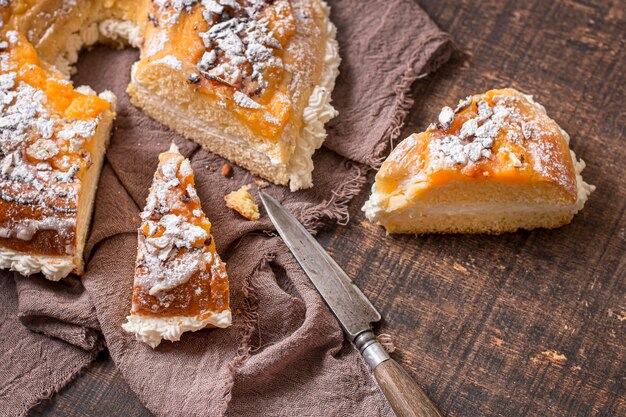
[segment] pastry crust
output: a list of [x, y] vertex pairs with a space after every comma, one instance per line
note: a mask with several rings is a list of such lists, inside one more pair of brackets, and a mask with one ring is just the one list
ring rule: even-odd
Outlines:
[[582, 181], [581, 172], [585, 166], [569, 148], [569, 136], [546, 114], [545, 109], [530, 97], [512, 89], [501, 89], [470, 97], [460, 103], [455, 110], [445, 107], [440, 114], [438, 123], [431, 125], [426, 132], [412, 135], [401, 143], [390, 155], [377, 174], [370, 198], [363, 208], [368, 219], [386, 228], [388, 233], [500, 233], [539, 227], [554, 228], [568, 223], [583, 206], [588, 196], [596, 188]]
[[180, 154], [176, 146], [172, 145], [170, 150], [159, 155], [159, 166], [155, 174], [145, 208], [141, 215], [143, 222], [138, 232], [138, 251], [135, 272], [131, 313], [123, 327], [127, 331], [135, 334], [137, 339], [155, 348], [163, 339], [177, 342], [184, 331], [196, 331], [206, 327], [228, 327], [231, 323], [228, 280], [225, 267], [216, 251], [214, 240], [210, 233], [211, 224], [203, 212], [195, 189], [193, 172], [189, 161]]
[[32, 45], [16, 31], [0, 30], [0, 95], [2, 99], [0, 121], [0, 234], [0, 268], [9, 268], [25, 275], [41, 272], [50, 280], [60, 280], [72, 271], [80, 275], [83, 271], [82, 253], [91, 217], [93, 201], [113, 119], [115, 98], [111, 93], [104, 93], [99, 97], [89, 89], [75, 89], [39, 59]]

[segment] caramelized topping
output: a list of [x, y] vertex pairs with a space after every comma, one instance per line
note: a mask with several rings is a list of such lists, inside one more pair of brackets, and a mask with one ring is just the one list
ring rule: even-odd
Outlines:
[[171, 54], [177, 56], [183, 61], [195, 64], [195, 71], [188, 76], [189, 82], [198, 86], [203, 93], [216, 96], [256, 133], [269, 138], [277, 137], [287, 122], [292, 105], [283, 91], [284, 72], [283, 55], [288, 42], [295, 32], [295, 23], [290, 4], [288, 0], [181, 0], [171, 1], [155, 0], [150, 20], [157, 23], [147, 28], [144, 58], [158, 59]]
[[566, 137], [555, 122], [548, 117], [542, 107], [530, 101], [527, 97], [513, 89], [491, 90], [485, 94], [468, 97], [455, 110], [445, 106], [438, 116], [438, 123], [431, 125], [425, 132], [406, 139], [390, 156], [391, 163], [382, 169], [380, 178], [387, 177], [387, 184], [381, 185], [386, 189], [395, 189], [406, 170], [414, 174], [412, 181], [445, 182], [460, 176], [480, 178], [492, 177], [504, 181], [552, 180], [565, 188], [570, 195], [576, 196], [575, 176]]

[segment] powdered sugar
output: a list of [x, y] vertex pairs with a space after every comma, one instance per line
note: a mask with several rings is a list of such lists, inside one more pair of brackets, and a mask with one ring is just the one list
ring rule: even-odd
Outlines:
[[[441, 138], [437, 138], [431, 141], [428, 146], [429, 150], [430, 169], [434, 172], [443, 169], [448, 169], [460, 165], [471, 165], [478, 162], [483, 158], [488, 158], [492, 156], [491, 149], [495, 140], [510, 114], [509, 110], [501, 105], [496, 105], [494, 109], [484, 100], [479, 100], [477, 104], [477, 116], [464, 122], [458, 135], [451, 134]], [[445, 107], [439, 116], [439, 121], [443, 129], [449, 129], [454, 119], [454, 113], [451, 108]]]
[[[209, 30], [199, 33], [207, 49], [198, 62], [197, 67], [201, 74], [206, 78], [232, 86], [238, 90], [240, 96], [235, 98], [236, 103], [245, 108], [256, 108], [260, 107], [250, 98], [250, 94], [261, 94], [268, 84], [264, 76], [266, 70], [272, 67], [283, 68], [282, 60], [276, 56], [274, 51], [282, 48], [281, 43], [274, 37], [274, 33], [269, 27], [269, 19], [260, 16], [260, 11], [271, 2], [259, 1], [246, 2], [247, 6], [235, 1], [220, 0], [220, 1], [203, 1], [202, 4], [205, 8], [202, 15], [209, 25]], [[242, 94], [249, 97], [241, 98]]]
[[88, 120], [78, 120], [65, 124], [58, 133], [57, 137], [61, 139], [68, 140], [79, 137], [86, 139], [91, 139], [95, 133], [97, 123], [95, 119], [90, 119]]
[[449, 107], [444, 107], [440, 113], [438, 117], [439, 122], [443, 127], [447, 129], [451, 127], [452, 123], [454, 120], [454, 111]]
[[244, 94], [238, 91], [237, 90], [234, 94], [234, 101], [241, 107], [252, 109], [257, 109], [262, 107], [262, 106], [251, 99], [251, 98]]
[[165, 45], [169, 40], [168, 34], [164, 31], [160, 31], [155, 35], [149, 38], [144, 46], [143, 50], [143, 54], [145, 57], [149, 57], [153, 56], [159, 52], [162, 51]]
[[176, 57], [172, 55], [168, 55], [164, 57], [154, 61], [153, 64], [161, 64], [169, 67], [176, 70], [182, 70], [182, 62]]

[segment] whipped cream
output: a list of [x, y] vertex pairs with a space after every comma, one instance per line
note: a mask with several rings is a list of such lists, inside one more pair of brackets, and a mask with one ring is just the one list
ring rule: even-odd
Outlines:
[[198, 316], [177, 316], [162, 318], [136, 315], [132, 314], [127, 317], [127, 322], [122, 324], [122, 328], [128, 332], [135, 334], [137, 340], [141, 341], [155, 348], [160, 344], [162, 339], [173, 341], [178, 341], [183, 333], [187, 331], [197, 331], [205, 328], [210, 325], [220, 328], [225, 328], [231, 325], [232, 321], [232, 316], [230, 310], [226, 310], [202, 319]]
[[338, 43], [336, 39], [336, 28], [330, 19], [330, 7], [323, 1], [319, 1], [325, 16], [326, 25], [324, 29], [326, 41], [324, 60], [324, 65], [319, 83], [315, 87], [303, 112], [304, 125], [301, 138], [298, 142], [289, 162], [290, 186], [291, 192], [299, 189], [313, 187], [312, 176], [313, 167], [312, 154], [321, 146], [327, 135], [324, 125], [339, 113], [330, 105], [336, 78], [339, 73], [339, 65], [341, 61], [339, 54]]
[[65, 277], [75, 269], [75, 265], [71, 256], [50, 256], [26, 254], [6, 248], [0, 247], [0, 269], [9, 269], [17, 272], [24, 276], [28, 276], [37, 273], [42, 272], [46, 278], [52, 281], [58, 281]]
[[134, 47], [140, 47], [143, 41], [140, 28], [137, 24], [129, 21], [125, 21], [114, 19], [108, 19], [101, 21], [98, 25], [98, 32], [105, 38], [114, 40], [120, 38], [127, 40], [130, 45]]

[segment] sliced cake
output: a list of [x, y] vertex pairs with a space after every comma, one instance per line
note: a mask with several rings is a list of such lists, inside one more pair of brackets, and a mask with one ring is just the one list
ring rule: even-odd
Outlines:
[[326, 137], [324, 126], [336, 113], [329, 103], [338, 71], [339, 59], [334, 27], [329, 19], [329, 9], [323, 1], [313, 0], [239, 0], [235, 1], [153, 1], [147, 11], [150, 21], [145, 28], [141, 60], [134, 66], [128, 91], [134, 103], [154, 118], [216, 153], [277, 184], [289, 184], [292, 190], [311, 187], [312, 155]]
[[87, 88], [75, 89], [52, 68], [40, 61], [34, 47], [17, 31], [0, 30], [0, 268], [9, 268], [25, 275], [41, 272], [49, 279], [58, 280], [73, 272], [79, 274], [83, 273], [83, 250], [91, 216], [94, 197], [113, 119], [115, 97], [110, 93], [104, 93], [99, 97]]
[[105, 0], [62, 1], [58, 0], [0, 0], [0, 25], [26, 35], [44, 61], [53, 64], [65, 77], [69, 76], [81, 48], [100, 42], [134, 46], [141, 48], [141, 58], [133, 68], [128, 91], [134, 104], [158, 121], [214, 152], [277, 184], [290, 185], [292, 190], [312, 187], [313, 154], [326, 138], [324, 124], [337, 114], [330, 103], [340, 61], [335, 28], [329, 19], [330, 9], [323, 0]]
[[370, 198], [363, 208], [369, 220], [385, 227], [389, 233], [493, 233], [511, 232], [518, 229], [555, 228], [569, 223], [575, 214], [580, 210], [595, 187], [584, 182], [581, 173], [585, 165], [569, 148], [569, 136], [546, 113], [545, 109], [530, 97], [512, 89], [501, 89], [470, 97], [463, 101], [454, 109], [446, 107], [439, 113], [438, 123], [433, 124], [423, 133], [411, 135], [394, 149], [377, 174]]
[[228, 278], [225, 267], [215, 249], [215, 243], [211, 235], [211, 224], [202, 210], [194, 183], [194, 175], [189, 161], [180, 154], [176, 146], [172, 145], [170, 150], [159, 155], [159, 165], [154, 177], [145, 208], [141, 215], [142, 224], [138, 232], [138, 250], [134, 276], [132, 307], [127, 323], [122, 325], [125, 330], [135, 334], [137, 339], [155, 348], [163, 340], [178, 341], [184, 331], [196, 331], [208, 327], [228, 327], [231, 323]]

